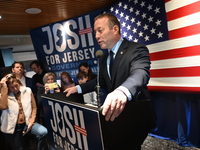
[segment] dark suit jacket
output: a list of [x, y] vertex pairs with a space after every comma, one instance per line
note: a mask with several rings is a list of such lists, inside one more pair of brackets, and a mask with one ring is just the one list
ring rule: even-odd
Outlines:
[[[117, 87], [122, 86], [126, 87], [132, 95], [132, 100], [127, 102], [125, 107], [121, 114], [113, 121], [115, 122], [105, 121], [104, 115], [102, 117], [102, 130], [104, 137], [105, 150], [120, 150], [125, 149], [127, 150], [138, 149], [146, 137], [148, 133], [155, 125], [155, 117], [148, 90], [147, 91], [147, 86], [150, 76], [149, 70], [150, 68], [150, 61], [149, 52], [146, 46], [142, 44], [131, 42], [125, 39], [124, 39], [115, 57], [111, 73], [112, 75], [112, 79], [111, 81], [107, 72], [107, 67], [106, 63], [108, 54], [103, 55], [100, 61], [100, 84], [101, 88], [105, 88], [109, 93], [116, 89]], [[93, 90], [96, 85], [96, 80], [93, 80], [86, 83], [80, 85], [84, 94]]]
[[[103, 55], [100, 61], [100, 86], [103, 88], [107, 89], [108, 94], [121, 85], [122, 86], [126, 87], [131, 93], [133, 97], [133, 99], [145, 99], [149, 98], [149, 93], [146, 86], [148, 83], [150, 76], [149, 70], [150, 68], [150, 63], [149, 52], [146, 46], [142, 44], [131, 42], [125, 39], [124, 39], [115, 57], [111, 74], [112, 74], [112, 79], [111, 81], [108, 75], [106, 62], [108, 55], [108, 54]], [[83, 84], [80, 85], [84, 94], [85, 93], [92, 91], [96, 85], [96, 79], [90, 82]]]

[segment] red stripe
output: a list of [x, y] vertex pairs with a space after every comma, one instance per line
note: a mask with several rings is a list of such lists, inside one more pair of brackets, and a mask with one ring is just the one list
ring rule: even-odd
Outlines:
[[178, 58], [191, 56], [195, 56], [200, 55], [200, 45], [196, 46], [186, 47], [184, 48], [176, 49], [164, 51], [159, 52], [151, 53], [150, 54], [151, 61], [162, 60], [167, 59]]
[[151, 91], [157, 91], [172, 92], [183, 92], [186, 93], [184, 92], [192, 93], [190, 92], [196, 93], [200, 93], [200, 87], [180, 87], [166, 86], [148, 86], [148, 89]]
[[180, 68], [164, 69], [160, 69], [150, 70], [150, 73], [151, 77], [189, 77], [200, 76], [200, 66], [196, 67], [188, 67]]
[[79, 132], [79, 133], [84, 135], [87, 136], [87, 133], [85, 129], [80, 127], [81, 126], [75, 125], [74, 126], [76, 131]]
[[164, 0], [165, 2], [165, 3], [170, 1], [172, 0]]
[[186, 27], [180, 28], [178, 29], [169, 31], [169, 39], [174, 39], [184, 37], [193, 35], [198, 34], [200, 33], [200, 23], [198, 24], [193, 25]]
[[169, 12], [167, 14], [167, 20], [169, 21], [180, 18], [181, 17], [182, 17], [192, 14], [196, 13], [200, 11], [200, 1], [193, 3], [183, 7], [177, 9]]
[[90, 27], [91, 28], [87, 28], [85, 29], [79, 30], [79, 34], [81, 35], [89, 33], [92, 33], [92, 28]]

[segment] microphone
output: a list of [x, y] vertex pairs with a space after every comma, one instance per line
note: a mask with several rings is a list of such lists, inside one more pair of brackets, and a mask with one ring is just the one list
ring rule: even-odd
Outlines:
[[100, 90], [99, 77], [99, 58], [103, 55], [103, 51], [101, 50], [97, 50], [96, 53], [96, 57], [98, 58], [97, 63], [97, 83], [96, 87], [97, 99], [97, 106], [100, 107], [101, 103], [100, 94]]
[[103, 55], [103, 51], [101, 50], [97, 50], [95, 55], [96, 55], [97, 58], [99, 58]]

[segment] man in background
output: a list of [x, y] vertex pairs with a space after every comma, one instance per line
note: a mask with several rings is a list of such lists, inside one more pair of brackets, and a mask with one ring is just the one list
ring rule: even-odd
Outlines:
[[32, 78], [34, 79], [34, 83], [37, 88], [36, 95], [37, 109], [38, 107], [37, 112], [38, 110], [37, 114], [38, 120], [42, 125], [44, 122], [44, 120], [40, 118], [44, 118], [40, 116], [42, 110], [40, 109], [43, 109], [42, 106], [41, 96], [44, 94], [44, 89], [43, 76], [44, 76], [46, 72], [43, 70], [39, 61], [35, 60], [34, 62], [33, 60], [30, 64], [30, 67], [35, 73]]

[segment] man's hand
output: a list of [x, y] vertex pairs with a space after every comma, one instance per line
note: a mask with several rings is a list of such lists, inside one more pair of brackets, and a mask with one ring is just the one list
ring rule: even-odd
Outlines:
[[108, 94], [104, 103], [102, 107], [103, 108], [102, 113], [105, 117], [105, 120], [107, 121], [111, 120], [109, 121], [114, 121], [115, 118], [118, 117], [123, 110], [125, 106], [125, 105], [127, 102], [127, 96], [120, 90], [116, 90]]
[[75, 85], [74, 87], [67, 88], [67, 89], [63, 91], [66, 92], [67, 92], [66, 97], [70, 96], [72, 94], [77, 93], [77, 89]]

